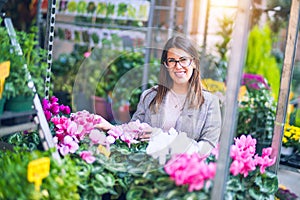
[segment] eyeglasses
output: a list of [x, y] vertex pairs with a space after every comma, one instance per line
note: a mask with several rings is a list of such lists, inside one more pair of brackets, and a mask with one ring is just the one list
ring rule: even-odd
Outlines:
[[194, 59], [195, 58], [187, 57], [182, 57], [180, 58], [178, 59], [180, 60], [176, 60], [173, 58], [169, 58], [164, 62], [164, 66], [169, 69], [174, 68], [178, 62], [180, 66], [183, 67], [189, 67]]

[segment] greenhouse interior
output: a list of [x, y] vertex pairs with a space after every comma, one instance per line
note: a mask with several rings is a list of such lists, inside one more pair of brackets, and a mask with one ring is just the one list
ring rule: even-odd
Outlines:
[[105, 199], [133, 200], [148, 199], [183, 199], [188, 200], [211, 199], [242, 200], [246, 199], [273, 200], [300, 200], [299, 182], [300, 178], [300, 52], [299, 48], [300, 0], [0, 0], [0, 175], [0, 199]]

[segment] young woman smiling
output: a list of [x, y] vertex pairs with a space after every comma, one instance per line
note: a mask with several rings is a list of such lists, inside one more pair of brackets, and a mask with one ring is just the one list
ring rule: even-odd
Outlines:
[[[137, 109], [130, 121], [140, 120], [140, 122], [148, 123], [150, 126], [160, 128], [166, 131], [173, 127], [179, 132], [186, 132], [187, 136], [195, 140], [198, 144], [200, 154], [207, 154], [216, 146], [219, 140], [221, 125], [221, 112], [218, 97], [203, 89], [201, 84], [200, 63], [198, 51], [190, 40], [181, 36], [174, 36], [168, 40], [164, 47], [161, 58], [161, 62], [159, 78], [159, 84], [156, 86], [144, 91], [141, 96]], [[114, 126], [104, 120], [101, 124], [97, 125], [97, 128], [110, 129]], [[144, 137], [151, 137], [149, 135]]]

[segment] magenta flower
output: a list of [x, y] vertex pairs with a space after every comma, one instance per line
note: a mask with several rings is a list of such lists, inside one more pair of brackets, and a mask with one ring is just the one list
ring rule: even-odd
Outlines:
[[42, 101], [42, 104], [43, 110], [45, 114], [47, 121], [50, 121], [53, 116], [57, 116], [61, 113], [66, 115], [70, 114], [70, 108], [69, 106], [59, 105], [58, 100], [59, 99], [54, 96], [50, 97], [50, 100], [45, 99], [45, 97]]
[[253, 157], [255, 155], [255, 151], [256, 139], [251, 139], [253, 138], [249, 135], [247, 136], [243, 135], [239, 138], [235, 138], [235, 144], [231, 146], [231, 148], [230, 155], [233, 160], [230, 167], [230, 171], [233, 175], [242, 174], [246, 177], [247, 177], [249, 172], [254, 170], [256, 169], [255, 165], [255, 161]]
[[271, 159], [270, 156], [272, 152], [272, 148], [270, 147], [268, 148], [264, 148], [262, 151], [262, 156], [260, 157], [256, 155], [255, 158], [256, 164], [260, 166], [260, 172], [261, 174], [265, 173], [265, 168], [266, 168], [273, 165], [275, 163], [276, 159], [276, 158]]
[[52, 103], [50, 107], [50, 111], [54, 114], [52, 115], [56, 115], [59, 114], [60, 110], [59, 108], [59, 104], [55, 102], [56, 103]]
[[188, 191], [200, 190], [204, 187], [205, 183], [207, 183], [214, 178], [216, 170], [216, 164], [211, 162], [210, 164], [205, 163], [205, 158], [201, 157], [198, 153], [190, 154], [182, 154], [173, 156], [166, 164], [164, 168], [167, 174], [169, 174], [171, 179], [175, 181], [176, 185], [189, 185]]
[[230, 172], [235, 176], [239, 174], [241, 174], [245, 177], [247, 177], [250, 171], [254, 171], [255, 170], [257, 165], [261, 166], [260, 167], [260, 172], [263, 173], [265, 172], [265, 168], [270, 166], [274, 164], [275, 160], [270, 158], [271, 152], [272, 152], [272, 148], [267, 148], [263, 149], [262, 157], [261, 157], [256, 154], [255, 155], [256, 149], [255, 147], [256, 143], [256, 139], [251, 139], [253, 138], [249, 135], [247, 136], [243, 135], [239, 138], [235, 138], [235, 144], [231, 146], [230, 157], [231, 155], [232, 161], [232, 162], [230, 166]]
[[219, 143], [218, 143], [215, 148], [212, 149], [211, 154], [215, 156], [216, 159], [218, 159], [219, 155], [219, 151], [220, 147]]
[[93, 156], [92, 152], [88, 151], [84, 151], [80, 152], [80, 157], [88, 163], [91, 164], [97, 159]]
[[231, 163], [230, 168], [230, 173], [234, 175], [235, 176], [239, 174], [242, 170], [243, 166], [243, 162], [237, 161], [239, 160], [235, 160]]
[[54, 96], [51, 96], [50, 98], [50, 102], [51, 104], [56, 103], [58, 102], [58, 98]]
[[50, 121], [52, 116], [51, 112], [47, 110], [44, 110], [44, 113], [47, 121]]
[[50, 109], [51, 104], [48, 100], [44, 98], [42, 101], [42, 106], [44, 110], [46, 110]]
[[69, 106], [66, 106], [62, 104], [59, 106], [59, 109], [62, 113], [67, 115], [70, 114], [71, 111]]
[[89, 52], [85, 52], [84, 55], [85, 59], [86, 58], [90, 57], [91, 53], [92, 52], [87, 51]]
[[251, 89], [253, 89], [257, 90], [263, 88], [270, 89], [269, 85], [268, 85], [266, 80], [262, 75], [254, 74], [248, 74], [244, 73], [242, 79], [242, 85], [246, 85], [247, 86]]

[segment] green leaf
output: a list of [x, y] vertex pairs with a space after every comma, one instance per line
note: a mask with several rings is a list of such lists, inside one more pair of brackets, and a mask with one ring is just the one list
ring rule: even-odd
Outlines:
[[129, 159], [136, 162], [141, 162], [145, 160], [146, 160], [147, 156], [148, 158], [147, 154], [143, 153], [136, 153], [131, 155], [130, 154]]
[[111, 164], [107, 164], [105, 167], [107, 170], [115, 173], [122, 172], [127, 172], [127, 169], [123, 163], [109, 163]]
[[104, 195], [102, 194], [108, 193], [109, 190], [107, 189], [106, 188], [93, 186], [94, 191], [99, 195]]
[[144, 173], [145, 169], [143, 168], [133, 167], [128, 169], [128, 173], [132, 174], [133, 175], [140, 175]]
[[168, 192], [167, 192], [165, 197], [167, 198], [165, 199], [172, 199], [180, 197], [184, 196], [183, 195], [180, 191], [180, 189], [179, 191], [176, 187], [175, 189], [171, 190]]
[[126, 197], [126, 199], [135, 200], [142, 199], [143, 191], [143, 190], [136, 188], [138, 189], [131, 189], [127, 192]]
[[106, 181], [105, 185], [108, 187], [113, 187], [114, 186], [116, 181], [115, 180], [114, 176], [112, 174], [108, 173], [106, 173], [105, 176], [105, 181]]
[[208, 195], [207, 195], [204, 193], [200, 191], [201, 192], [194, 193], [196, 192], [190, 193], [190, 192], [185, 195], [184, 195], [183, 199], [186, 200], [205, 200], [209, 199]]
[[256, 187], [256, 189], [254, 188], [249, 188], [249, 192], [250, 196], [256, 200], [262, 200], [266, 199], [267, 200], [267, 198], [265, 198], [264, 194], [260, 192]]
[[138, 200], [143, 199], [153, 199], [153, 192], [152, 188], [150, 188], [147, 186], [134, 186], [127, 192], [126, 199], [134, 199]]
[[106, 182], [104, 175], [100, 174], [96, 174], [95, 177], [96, 180], [101, 182], [101, 184], [105, 185], [105, 180]]
[[234, 177], [235, 178], [231, 178], [227, 183], [227, 191], [236, 191], [234, 192], [243, 191], [241, 192], [245, 191], [245, 189], [243, 185], [243, 183], [242, 185], [239, 179]]
[[260, 188], [260, 192], [268, 194], [275, 194], [278, 189], [278, 179], [276, 175], [270, 172], [266, 172], [266, 173], [256, 179], [255, 182], [259, 187]]
[[155, 188], [156, 188], [163, 191], [164, 190], [168, 190], [168, 189], [176, 187], [174, 183], [174, 181], [173, 181], [168, 177], [160, 177], [156, 179], [158, 180], [154, 182]]

